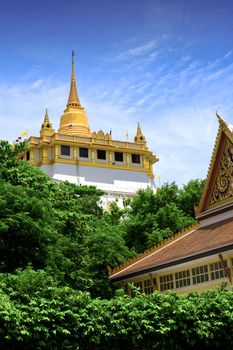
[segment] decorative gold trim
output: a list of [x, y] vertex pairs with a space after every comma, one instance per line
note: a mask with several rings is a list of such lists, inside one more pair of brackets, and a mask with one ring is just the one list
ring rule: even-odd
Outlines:
[[112, 169], [121, 170], [133, 171], [146, 173], [151, 179], [153, 175], [148, 169], [136, 167], [125, 166], [121, 166], [101, 163], [91, 162], [82, 161], [71, 159], [66, 159], [58, 158], [54, 160], [43, 160], [39, 162], [33, 162], [33, 165], [37, 166], [48, 165], [52, 165], [56, 163], [60, 163], [73, 165], [77, 165], [93, 167], [104, 168]]
[[97, 145], [80, 143], [76, 142], [77, 143], [65, 141], [58, 142], [54, 140], [49, 143], [40, 142], [40, 143], [36, 145], [31, 143], [31, 147], [39, 149], [41, 149], [45, 146], [48, 147], [52, 147], [56, 145], [68, 145], [72, 147], [86, 147], [89, 149], [93, 150], [102, 149], [107, 151], [110, 152], [118, 151], [128, 155], [133, 154], [137, 154], [144, 155], [144, 156], [149, 162], [153, 164], [159, 161], [159, 158], [154, 155], [151, 151], [141, 150], [137, 150], [121, 148], [116, 148], [111, 146], [101, 145]]
[[219, 207], [220, 203], [221, 205], [224, 204], [231, 203], [232, 201], [232, 197], [227, 197], [229, 198], [222, 199], [222, 200], [209, 205], [208, 204], [208, 208], [206, 209], [210, 210], [208, 209], [213, 209]]

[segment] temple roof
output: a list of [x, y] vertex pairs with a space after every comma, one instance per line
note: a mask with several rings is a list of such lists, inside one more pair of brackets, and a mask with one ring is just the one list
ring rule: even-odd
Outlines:
[[138, 275], [157, 270], [174, 265], [180, 264], [189, 261], [228, 250], [233, 249], [233, 239], [232, 235], [233, 229], [233, 219], [229, 219], [224, 221], [213, 224], [203, 228], [196, 226], [191, 228], [184, 233], [182, 232], [157, 245], [140, 256], [113, 270], [109, 278], [114, 282], [126, 279]]

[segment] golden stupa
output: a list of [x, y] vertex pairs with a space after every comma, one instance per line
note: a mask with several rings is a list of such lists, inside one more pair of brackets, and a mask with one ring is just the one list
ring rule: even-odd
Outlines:
[[60, 133], [71, 135], [90, 136], [90, 131], [87, 116], [85, 111], [80, 102], [77, 91], [75, 74], [74, 63], [74, 51], [72, 51], [72, 70], [71, 77], [70, 92], [67, 104], [67, 108], [64, 110], [64, 114], [61, 116], [60, 123], [60, 127], [58, 131]]

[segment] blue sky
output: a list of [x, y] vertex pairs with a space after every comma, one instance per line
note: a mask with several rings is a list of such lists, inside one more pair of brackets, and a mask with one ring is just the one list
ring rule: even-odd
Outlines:
[[29, 129], [30, 135], [38, 135], [46, 106], [50, 117], [56, 129], [67, 101], [69, 88], [71, 53], [73, 47], [76, 51], [76, 75], [80, 100], [87, 112], [92, 132], [101, 129], [107, 132], [112, 128], [113, 138], [125, 140], [126, 130], [129, 134], [129, 139], [133, 139], [138, 120], [148, 141], [149, 148], [159, 156], [160, 160], [155, 167], [155, 174], [161, 175], [161, 183], [175, 180], [180, 186], [193, 178], [202, 178], [206, 176], [209, 162], [218, 127], [215, 113], [217, 109], [226, 121], [233, 124], [233, 2], [229, 0], [218, 1], [214, 0], [143, 0], [82, 0], [18, 1], [6, 0], [0, 3], [0, 138], [12, 141], [25, 129]]

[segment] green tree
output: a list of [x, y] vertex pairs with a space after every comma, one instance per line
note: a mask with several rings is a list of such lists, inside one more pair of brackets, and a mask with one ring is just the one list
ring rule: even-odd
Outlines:
[[177, 205], [179, 201], [178, 199], [179, 197], [179, 189], [175, 182], [170, 183], [172, 184], [166, 183], [160, 188], [158, 188], [155, 196], [156, 200], [156, 211], [157, 211], [161, 208], [167, 206], [165, 205], [173, 203]]
[[19, 161], [19, 155], [29, 149], [27, 142], [28, 141], [19, 142], [21, 143], [16, 143], [15, 145], [11, 145], [8, 141], [0, 140], [0, 158], [1, 170], [4, 168], [11, 168], [17, 166]]
[[194, 207], [198, 206], [200, 199], [202, 193], [204, 188], [204, 180], [196, 179], [190, 181], [179, 190], [179, 195], [178, 204], [180, 208], [181, 209], [188, 215], [194, 218], [195, 218], [195, 216]]
[[[122, 229], [124, 233], [124, 237], [127, 245], [129, 248], [137, 253], [144, 251], [148, 246], [148, 238], [158, 227], [156, 220], [156, 214], [148, 212], [150, 213], [143, 215], [138, 214], [132, 217], [131, 215], [124, 221], [122, 223]], [[160, 241], [163, 237], [158, 236], [158, 240], [156, 243]]]
[[13, 186], [9, 183], [0, 181], [0, 261], [1, 271], [6, 271], [10, 272], [19, 267], [24, 267], [29, 263], [36, 267], [41, 267], [45, 266], [47, 254], [47, 246], [55, 240], [55, 236], [52, 227], [52, 209], [48, 202], [33, 196], [28, 196], [22, 187], [18, 186]]
[[90, 290], [93, 297], [109, 297], [113, 296], [114, 286], [109, 282], [108, 275], [108, 267], [115, 267], [124, 262], [132, 256], [132, 254], [127, 247], [123, 238], [121, 227], [107, 223], [105, 219], [103, 219], [96, 222], [93, 228], [85, 238], [85, 246], [88, 247], [86, 254], [86, 259], [88, 266], [88, 273], [92, 276], [93, 282], [92, 288]]
[[14, 147], [4, 142], [4, 153], [1, 158], [1, 169], [4, 169], [5, 181], [0, 182], [0, 251], [1, 271], [13, 271], [19, 267], [26, 267], [29, 263], [35, 268], [43, 267], [61, 283], [70, 285], [75, 288], [87, 290], [92, 283], [84, 257], [87, 252], [83, 239], [91, 229], [92, 223], [102, 216], [103, 211], [99, 203], [102, 192], [93, 187], [78, 186], [68, 183], [55, 183], [39, 169], [26, 162], [18, 160], [17, 148], [21, 153], [25, 146]]
[[200, 294], [194, 293], [187, 296], [171, 293], [161, 294], [155, 291], [150, 297], [138, 293], [132, 298], [128, 296], [115, 297], [110, 300], [92, 299], [88, 293], [76, 291], [68, 287], [60, 286], [42, 271], [32, 271], [28, 269], [24, 271], [18, 271], [16, 275], [0, 274], [0, 345], [2, 350], [39, 350], [46, 349], [83, 350], [134, 349], [157, 350], [161, 349], [190, 350], [202, 349], [209, 350], [232, 349], [233, 345], [232, 331], [233, 327], [233, 292], [213, 291]]
[[13, 186], [20, 186], [24, 188], [28, 195], [33, 195], [42, 198], [47, 198], [48, 201], [50, 201], [50, 197], [55, 189], [56, 184], [50, 181], [52, 180], [38, 168], [33, 166], [29, 163], [25, 161], [21, 161], [13, 167], [7, 168], [5, 172], [7, 175], [6, 181], [10, 182]]
[[145, 190], [139, 190], [137, 194], [132, 197], [128, 206], [125, 210], [125, 220], [123, 220], [121, 224], [124, 234], [124, 238], [128, 247], [133, 251], [137, 253], [144, 251], [148, 247], [147, 243], [149, 235], [158, 227], [155, 219], [156, 211], [156, 198], [155, 193], [150, 189]]
[[119, 225], [125, 217], [126, 211], [125, 209], [121, 209], [116, 201], [112, 201], [109, 206], [108, 210], [107, 210], [103, 213], [104, 215], [104, 219], [109, 223], [113, 225]]
[[151, 189], [143, 190], [139, 190], [138, 192], [131, 200], [123, 216], [127, 218], [119, 223], [122, 227], [127, 246], [139, 253], [175, 233], [187, 227], [195, 222], [195, 219], [193, 207], [199, 202], [200, 197], [203, 187], [203, 181], [199, 180], [192, 180], [180, 190], [174, 182], [170, 184], [165, 184], [154, 193]]
[[172, 204], [167, 204], [159, 209], [156, 214], [156, 220], [157, 224], [160, 229], [168, 229], [175, 233], [182, 230], [190, 225], [195, 223], [195, 220], [191, 217], [187, 215], [180, 209], [179, 209], [175, 203], [170, 203]]

